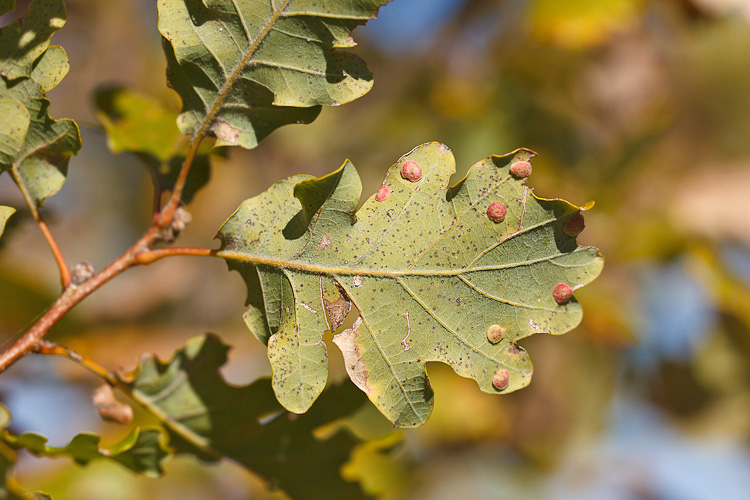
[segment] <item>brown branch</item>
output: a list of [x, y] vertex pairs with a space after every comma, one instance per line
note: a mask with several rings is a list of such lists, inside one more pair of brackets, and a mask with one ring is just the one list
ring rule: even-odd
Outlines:
[[0, 355], [0, 372], [4, 371], [10, 365], [21, 357], [31, 352], [53, 325], [71, 309], [94, 291], [113, 278], [137, 263], [136, 258], [138, 253], [148, 250], [149, 246], [158, 238], [158, 228], [153, 227], [129, 249], [100, 272], [78, 286], [68, 286], [61, 295], [44, 315], [12, 346]]
[[[70, 271], [47, 227], [42, 220], [30, 195], [26, 189], [16, 168], [12, 168], [12, 174], [28, 205], [31, 212], [49, 243], [60, 269], [63, 292], [46, 313], [13, 345], [7, 350], [0, 354], [0, 373], [20, 358], [33, 350], [54, 324], [76, 305], [105, 283], [134, 265], [144, 265], [169, 255], [169, 252], [158, 251], [151, 258], [147, 257], [151, 246], [160, 239], [163, 230], [172, 224], [175, 211], [179, 205], [188, 173], [209, 125], [205, 124], [194, 136], [169, 201], [159, 214], [155, 214], [149, 230], [129, 249], [100, 272], [80, 285], [71, 285]], [[185, 254], [198, 255], [199, 251]], [[173, 255], [181, 255], [178, 249]], [[147, 254], [142, 259], [139, 255], [143, 253]]]
[[216, 250], [197, 248], [172, 248], [153, 250], [149, 250], [149, 246], [153, 244], [158, 238], [158, 228], [154, 226], [132, 247], [100, 272], [78, 286], [69, 286], [44, 315], [33, 325], [31, 329], [12, 346], [0, 355], [0, 372], [4, 371], [10, 365], [21, 357], [33, 351], [37, 351], [42, 348], [39, 343], [53, 325], [72, 308], [97, 289], [113, 278], [131, 267], [138, 265], [147, 265], [166, 257], [183, 255], [202, 256], [215, 256]]

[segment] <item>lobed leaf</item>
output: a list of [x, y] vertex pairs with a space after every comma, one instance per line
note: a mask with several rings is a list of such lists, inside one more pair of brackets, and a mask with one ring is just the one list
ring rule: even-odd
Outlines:
[[[218, 231], [223, 244], [218, 254], [243, 275], [250, 291], [245, 322], [261, 340], [267, 340], [275, 393], [283, 406], [294, 412], [306, 412], [323, 388], [327, 377], [327, 355], [323, 337], [325, 330], [337, 331], [351, 306], [357, 316], [353, 326], [333, 338], [343, 355], [350, 378], [392, 422], [399, 426], [415, 426], [425, 422], [431, 412], [433, 395], [424, 366], [430, 360], [449, 364], [460, 376], [473, 378], [484, 393], [510, 392], [528, 385], [533, 370], [528, 355], [515, 342], [538, 332], [561, 334], [575, 327], [581, 319], [581, 309], [574, 297], [558, 302], [552, 292], [561, 282], [575, 290], [595, 279], [604, 261], [596, 249], [577, 246], [575, 235], [566, 234], [566, 224], [584, 209], [564, 201], [537, 198], [524, 180], [510, 173], [511, 164], [529, 160], [534, 154], [523, 149], [504, 156], [491, 156], [473, 166], [466, 177], [450, 188], [447, 183], [454, 172], [454, 157], [443, 144], [431, 143], [416, 148], [391, 167], [377, 195], [369, 198], [357, 212], [362, 183], [350, 162], [323, 178], [296, 176], [280, 182], [259, 196], [245, 201]], [[501, 203], [508, 208], [503, 220], [494, 222], [486, 214], [492, 203]], [[421, 177], [410, 182], [401, 167], [421, 167]]]
[[[58, 30], [63, 27], [66, 21], [66, 11], [63, 0], [33, 0], [30, 5], [27, 15], [8, 26], [3, 27], [0, 31], [0, 76], [8, 80], [29, 76], [34, 62], [49, 46], [52, 35]], [[14, 9], [14, 2], [3, 2], [0, 6], [0, 16]]]
[[290, 123], [309, 123], [315, 119], [323, 105], [334, 106], [349, 102], [367, 93], [372, 85], [372, 76], [364, 62], [353, 54], [334, 50], [355, 46], [350, 31], [376, 16], [378, 9], [390, 0], [235, 0], [231, 2], [216, 0], [159, 0], [159, 29], [165, 39], [164, 47], [168, 63], [168, 81], [183, 99], [183, 108], [178, 120], [179, 127], [186, 134], [209, 133], [219, 138], [217, 145], [238, 145], [251, 149], [276, 128]]
[[[58, 192], [64, 182], [70, 157], [80, 151], [81, 143], [78, 128], [74, 121], [68, 119], [54, 120], [48, 115], [49, 101], [43, 94], [55, 87], [67, 73], [69, 66], [67, 56], [61, 47], [51, 46], [34, 62], [28, 78], [20, 78], [9, 82], [0, 77], [0, 97], [7, 107], [11, 107], [10, 101], [21, 103], [27, 111], [29, 119], [26, 127], [25, 114], [19, 110], [14, 111], [12, 122], [4, 123], [0, 149], [0, 173], [16, 167], [19, 180], [36, 204], [41, 205], [43, 200]], [[24, 128], [27, 128], [22, 147], [16, 152], [14, 146]]]
[[[158, 192], [169, 191], [173, 189], [182, 164], [187, 154], [189, 145], [175, 123], [178, 113], [168, 108], [157, 100], [123, 88], [108, 88], [97, 91], [95, 98], [97, 117], [103, 125], [107, 134], [108, 148], [115, 153], [130, 152], [136, 154], [144, 163], [151, 174]], [[190, 202], [197, 191], [207, 183], [210, 177], [210, 148], [203, 148], [196, 156], [186, 182], [182, 198], [186, 203]]]
[[166, 364], [153, 357], [144, 357], [135, 373], [121, 380], [131, 389], [131, 396], [167, 426], [176, 452], [193, 454], [205, 460], [215, 460], [225, 457], [240, 463], [286, 491], [292, 498], [321, 499], [339, 498], [356, 499], [365, 497], [357, 484], [343, 481], [338, 471], [349, 458], [352, 449], [359, 442], [351, 435], [340, 430], [326, 439], [318, 439], [313, 434], [314, 429], [351, 413], [361, 405], [364, 399], [351, 384], [326, 391], [314, 409], [304, 416], [291, 418], [278, 404], [267, 379], [262, 379], [244, 387], [231, 386], [224, 381], [218, 370], [226, 361], [227, 347], [214, 335], [192, 338]]

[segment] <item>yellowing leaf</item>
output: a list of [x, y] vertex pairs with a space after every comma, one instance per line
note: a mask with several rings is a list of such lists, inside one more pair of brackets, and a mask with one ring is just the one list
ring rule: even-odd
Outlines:
[[350, 34], [352, 29], [375, 17], [379, 8], [390, 0], [275, 0], [271, 1], [237, 0], [230, 2], [219, 0], [192, 1], [186, 0], [162, 0], [158, 3], [160, 31], [167, 41], [164, 46], [168, 62], [169, 83], [181, 96], [184, 107], [177, 123], [185, 134], [209, 132], [219, 139], [218, 145], [236, 144], [251, 149], [276, 128], [290, 123], [309, 123], [317, 117], [321, 105], [336, 106], [353, 100], [367, 93], [372, 85], [371, 75], [363, 61], [349, 53], [333, 50], [355, 46]]
[[14, 208], [0, 205], [0, 237], [4, 232], [7, 221], [10, 217], [16, 211]]
[[[189, 142], [176, 126], [177, 111], [170, 109], [157, 100], [123, 88], [108, 88], [99, 90], [96, 95], [95, 102], [98, 109], [97, 117], [103, 125], [107, 134], [108, 146], [113, 153], [130, 152], [136, 154], [145, 164], [152, 176], [158, 192], [167, 191], [173, 188], [188, 151]], [[210, 175], [209, 148], [201, 148], [194, 160], [184, 188], [182, 198], [186, 203], [190, 202], [196, 192], [208, 182]]]
[[221, 229], [222, 249], [217, 253], [248, 282], [250, 308], [245, 321], [260, 339], [267, 340], [275, 393], [285, 408], [299, 413], [308, 409], [327, 382], [327, 354], [322, 334], [339, 328], [348, 305], [358, 315], [353, 327], [333, 337], [342, 352], [350, 378], [392, 422], [402, 427], [423, 424], [431, 412], [433, 394], [424, 369], [427, 361], [447, 362], [461, 376], [473, 378], [485, 393], [511, 392], [528, 385], [532, 371], [529, 357], [515, 342], [534, 333], [564, 333], [579, 324], [582, 310], [571, 293], [597, 277], [604, 263], [597, 249], [577, 246], [575, 237], [582, 228], [581, 208], [564, 201], [537, 198], [524, 181], [533, 152], [521, 149], [507, 156], [491, 156], [473, 166], [466, 177], [450, 188], [449, 179], [454, 172], [454, 157], [445, 145], [430, 142], [411, 151], [390, 168], [382, 187], [355, 213], [361, 190], [360, 179], [350, 162], [323, 178], [298, 176], [279, 182], [264, 193], [243, 203]]

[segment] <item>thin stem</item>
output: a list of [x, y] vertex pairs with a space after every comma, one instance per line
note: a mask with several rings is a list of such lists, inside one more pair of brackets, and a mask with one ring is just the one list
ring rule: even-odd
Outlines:
[[73, 360], [86, 368], [113, 386], [117, 386], [119, 381], [115, 374], [96, 362], [66, 347], [53, 343], [45, 341], [41, 341], [34, 347], [33, 352], [45, 355], [59, 355]]
[[59, 269], [60, 278], [63, 290], [67, 289], [72, 282], [70, 270], [55, 239], [46, 223], [37, 209], [36, 203], [27, 189], [20, 174], [17, 164], [14, 164], [11, 169], [11, 174], [19, 189], [34, 219], [48, 244]]
[[159, 227], [164, 228], [170, 225], [173, 219], [175, 211], [179, 205], [189, 172], [200, 145], [209, 127], [204, 124], [196, 133], [191, 142], [190, 148], [182, 165], [170, 197], [160, 214], [157, 220]]
[[166, 257], [179, 256], [202, 256], [206, 257], [211, 256], [216, 256], [216, 250], [201, 248], [163, 248], [165, 249], [150, 250], [139, 253], [136, 257], [136, 263], [142, 265], [147, 265]]
[[281, 4], [273, 11], [272, 15], [258, 34], [251, 42], [242, 58], [236, 65], [219, 90], [209, 110], [203, 119], [199, 128], [194, 134], [188, 154], [182, 166], [172, 193], [162, 212], [159, 222], [161, 227], [167, 227], [172, 221], [173, 215], [179, 204], [187, 177], [194, 158], [203, 139], [204, 139], [226, 99], [259, 48], [265, 38], [282, 15], [290, 0], [283, 0]]
[[60, 278], [63, 289], [68, 288], [72, 282], [71, 273], [69, 268], [55, 239], [52, 235], [46, 223], [40, 215], [38, 215], [37, 223], [51, 250], [59, 269]]

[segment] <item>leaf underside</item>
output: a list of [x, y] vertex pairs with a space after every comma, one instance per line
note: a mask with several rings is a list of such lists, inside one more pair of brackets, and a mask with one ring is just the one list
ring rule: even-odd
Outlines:
[[326, 500], [333, 498], [366, 499], [358, 484], [344, 481], [338, 472], [349, 459], [352, 449], [360, 442], [347, 432], [339, 431], [326, 439], [318, 439], [312, 434], [315, 429], [352, 413], [366, 401], [361, 393], [350, 384], [328, 388], [314, 409], [302, 416], [290, 415], [279, 406], [268, 379], [261, 379], [247, 386], [239, 387], [226, 384], [218, 370], [226, 361], [228, 347], [213, 335], [191, 338], [166, 364], [151, 356], [143, 358], [137, 372], [122, 381], [132, 389], [131, 396], [163, 422], [170, 433], [172, 446], [177, 453], [188, 453], [210, 461], [224, 457], [238, 462], [287, 492], [291, 498]]
[[350, 31], [376, 16], [378, 9], [390, 0], [271, 0], [267, 1], [245, 0], [160, 0], [159, 5], [159, 30], [165, 39], [164, 48], [168, 63], [168, 81], [183, 100], [183, 108], [178, 120], [179, 127], [185, 134], [210, 133], [218, 138], [217, 145], [237, 145], [252, 149], [265, 137], [278, 127], [294, 123], [309, 123], [317, 117], [322, 105], [335, 106], [352, 101], [368, 92], [372, 85], [372, 76], [364, 62], [350, 53], [334, 50], [354, 46]]
[[[328, 370], [324, 331], [337, 331], [350, 306], [357, 316], [353, 327], [336, 335], [333, 340], [342, 352], [350, 378], [390, 420], [399, 426], [416, 426], [426, 421], [432, 409], [433, 394], [424, 369], [427, 361], [447, 362], [461, 376], [473, 378], [484, 393], [510, 392], [528, 385], [533, 370], [528, 355], [515, 342], [534, 333], [562, 334], [574, 328], [581, 320], [581, 309], [574, 297], [559, 305], [552, 293], [556, 285], [563, 282], [575, 290], [596, 278], [604, 262], [597, 249], [578, 246], [574, 236], [565, 235], [564, 225], [583, 209], [564, 201], [539, 198], [508, 170], [513, 162], [529, 160], [534, 154], [523, 149], [504, 156], [491, 156], [473, 166], [463, 180], [448, 188], [455, 158], [445, 145], [430, 142], [411, 151], [390, 168], [384, 182], [391, 194], [369, 198], [355, 214], [361, 191], [360, 179], [350, 162], [325, 177], [295, 176], [273, 185], [268, 191], [244, 202], [220, 229], [221, 251], [230, 268], [240, 271], [248, 286], [247, 325], [260, 340], [266, 342], [273, 371], [273, 387], [280, 402], [290, 411], [305, 412], [326, 384]], [[422, 168], [422, 178], [413, 183], [400, 175], [404, 162], [414, 162]], [[502, 202], [508, 209], [503, 222], [492, 222], [486, 212], [492, 202]], [[510, 376], [508, 386], [498, 391], [492, 383], [497, 373]], [[487, 338], [490, 328], [503, 328], [503, 339], [494, 344]]]

